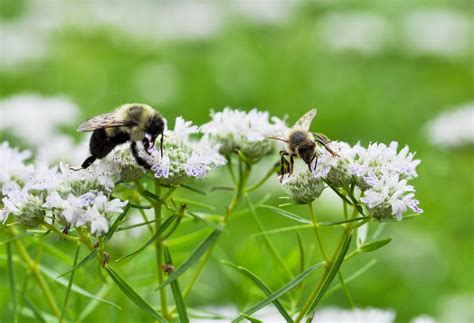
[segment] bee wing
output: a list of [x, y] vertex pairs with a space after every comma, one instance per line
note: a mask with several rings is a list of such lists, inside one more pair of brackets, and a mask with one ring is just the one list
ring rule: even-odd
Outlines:
[[286, 142], [288, 142], [288, 134], [289, 129], [281, 129], [279, 130], [274, 132], [266, 135], [265, 136], [266, 139], [272, 139], [281, 141]]
[[82, 132], [87, 132], [105, 128], [125, 126], [129, 126], [129, 123], [119, 119], [115, 113], [107, 113], [93, 117], [80, 125], [77, 131]]
[[295, 123], [294, 127], [300, 127], [306, 130], [309, 130], [311, 124], [317, 113], [317, 111], [316, 109], [312, 109], [306, 113]]

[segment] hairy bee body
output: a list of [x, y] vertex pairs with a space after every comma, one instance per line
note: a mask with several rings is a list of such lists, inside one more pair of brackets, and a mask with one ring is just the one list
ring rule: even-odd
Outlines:
[[90, 141], [89, 148], [91, 156], [84, 161], [81, 167], [86, 168], [90, 166], [96, 159], [101, 159], [105, 157], [117, 146], [131, 141], [131, 151], [136, 160], [139, 165], [148, 169], [152, 167], [143, 158], [138, 155], [136, 144], [138, 142], [143, 142], [146, 152], [152, 147], [158, 135], [161, 135], [161, 150], [165, 123], [159, 112], [158, 112], [146, 104], [124, 104], [113, 112], [97, 116], [90, 119], [81, 125], [77, 131], [93, 131]]
[[301, 146], [308, 145], [310, 145], [314, 143], [314, 138], [312, 134], [306, 130], [296, 128], [298, 129], [292, 129], [289, 134], [288, 137], [288, 142], [286, 146], [286, 150], [290, 153], [296, 155], [301, 158], [301, 156], [299, 152]]

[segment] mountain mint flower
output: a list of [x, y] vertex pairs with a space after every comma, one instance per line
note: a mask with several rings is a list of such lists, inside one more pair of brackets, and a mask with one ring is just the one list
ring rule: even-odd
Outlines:
[[174, 131], [166, 130], [163, 150], [164, 154], [162, 159], [159, 152], [156, 148], [152, 153], [151, 158], [143, 157], [154, 164], [152, 169], [155, 173], [155, 177], [168, 184], [175, 184], [187, 178], [204, 178], [212, 168], [224, 165], [226, 161], [224, 157], [219, 154], [219, 145], [209, 140], [208, 136], [204, 136], [199, 140], [191, 140], [190, 136], [199, 132], [198, 126], [193, 126], [191, 122], [185, 121], [182, 117], [178, 117], [175, 123], [175, 127]]
[[285, 175], [282, 180], [282, 184], [283, 188], [287, 194], [291, 196], [297, 203], [309, 203], [313, 201], [320, 196], [325, 187], [325, 185], [321, 178], [315, 176], [307, 170], [291, 175]]
[[25, 162], [32, 156], [30, 151], [27, 150], [21, 151], [16, 148], [10, 147], [8, 142], [3, 142], [0, 146], [0, 188], [2, 192], [2, 195], [5, 195], [12, 189], [23, 183], [32, 173], [35, 168], [31, 165], [26, 165]]
[[333, 323], [337, 322], [346, 323], [390, 323], [394, 322], [396, 314], [393, 310], [386, 310], [370, 308], [362, 309], [356, 308], [351, 310], [347, 310], [332, 308], [328, 308], [320, 311], [316, 311], [315, 315], [315, 319], [317, 322], [328, 323]]
[[286, 128], [285, 123], [281, 120], [275, 117], [270, 117], [268, 112], [264, 112], [254, 109], [248, 112], [238, 110], [234, 110], [230, 108], [225, 108], [222, 112], [211, 112], [211, 121], [201, 126], [201, 130], [204, 134], [208, 134], [212, 139], [221, 144], [220, 151], [225, 156], [229, 155], [237, 150], [241, 151], [244, 156], [253, 161], [257, 161], [274, 151], [276, 146], [276, 141], [265, 138]]

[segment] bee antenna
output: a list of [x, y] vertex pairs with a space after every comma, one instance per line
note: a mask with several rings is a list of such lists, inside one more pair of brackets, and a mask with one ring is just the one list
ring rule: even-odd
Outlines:
[[163, 147], [164, 137], [164, 133], [161, 133], [160, 144], [160, 148], [161, 158], [163, 158]]

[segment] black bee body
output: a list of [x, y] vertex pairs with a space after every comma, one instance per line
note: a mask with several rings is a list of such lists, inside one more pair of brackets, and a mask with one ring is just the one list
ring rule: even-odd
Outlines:
[[116, 147], [127, 142], [131, 142], [131, 152], [138, 164], [147, 169], [151, 168], [144, 158], [140, 157], [137, 148], [137, 142], [141, 141], [147, 153], [150, 154], [149, 149], [152, 148], [157, 137], [161, 134], [161, 152], [162, 154], [163, 135], [165, 123], [160, 114], [149, 106], [141, 104], [126, 104], [114, 112], [94, 117], [79, 127], [78, 131], [93, 131], [89, 144], [89, 148], [91, 156], [86, 159], [80, 167], [86, 169], [97, 159], [101, 159], [105, 157]]

